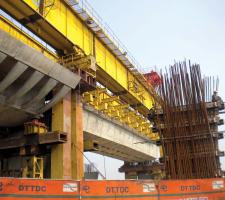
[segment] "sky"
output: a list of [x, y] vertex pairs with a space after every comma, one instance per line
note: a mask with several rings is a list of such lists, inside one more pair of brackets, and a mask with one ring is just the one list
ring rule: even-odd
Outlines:
[[[108, 24], [118, 37], [141, 65], [145, 71], [150, 71], [155, 68], [159, 70], [169, 66], [174, 63], [174, 60], [181, 61], [190, 59], [194, 63], [200, 64], [203, 75], [219, 77], [220, 81], [219, 85], [219, 95], [225, 100], [225, 89], [222, 87], [225, 86], [225, 27], [225, 11], [224, 13], [225, 4], [225, 0], [138, 0], [89, 0], [90, 3], [102, 18]], [[123, 179], [125, 175], [118, 173], [118, 169], [124, 162], [109, 158], [105, 158], [106, 175], [108, 179]], [[104, 160], [103, 156], [97, 156], [87, 152], [87, 155], [105, 175], [104, 164]], [[220, 141], [220, 150], [225, 152], [225, 139]], [[223, 170], [225, 170], [225, 160], [223, 157], [221, 160]], [[224, 126], [219, 128], [224, 131]]]

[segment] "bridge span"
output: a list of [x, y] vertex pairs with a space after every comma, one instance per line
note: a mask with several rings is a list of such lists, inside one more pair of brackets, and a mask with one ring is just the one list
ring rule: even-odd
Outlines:
[[[159, 157], [159, 149], [154, 142], [160, 137], [152, 129], [152, 123], [148, 118], [149, 111], [152, 107], [155, 93], [153, 88], [146, 80], [137, 63], [129, 53], [128, 54], [115, 37], [107, 32], [93, 13], [88, 12], [89, 6], [80, 5], [78, 1], [56, 0], [52, 1], [12, 0], [1, 0], [0, 5], [1, 10], [0, 24], [0, 130], [4, 133], [2, 137], [7, 140], [8, 129], [15, 131], [16, 126], [20, 128], [17, 134], [21, 134], [21, 127], [34, 118], [38, 118], [48, 125], [50, 133], [57, 131], [68, 133], [66, 140], [59, 144], [37, 145], [35, 151], [20, 149], [18, 155], [33, 156], [47, 157], [51, 165], [45, 165], [47, 173], [53, 178], [74, 178], [79, 179], [83, 177], [83, 152], [87, 143], [97, 143], [97, 148], [92, 150], [97, 153], [128, 162], [142, 162], [152, 160]], [[16, 156], [10, 152], [8, 155]]]

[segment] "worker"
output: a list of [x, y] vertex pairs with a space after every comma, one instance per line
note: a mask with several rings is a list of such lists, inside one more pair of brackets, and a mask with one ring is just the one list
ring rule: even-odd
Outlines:
[[154, 107], [149, 110], [148, 118], [150, 121], [154, 121], [156, 116], [155, 110]]
[[152, 125], [152, 131], [153, 133], [157, 133], [159, 131], [155, 122], [153, 122]]
[[216, 102], [219, 110], [225, 109], [224, 108], [224, 103], [221, 97], [219, 96], [218, 95], [218, 91], [214, 91], [213, 95], [212, 96], [212, 102]]

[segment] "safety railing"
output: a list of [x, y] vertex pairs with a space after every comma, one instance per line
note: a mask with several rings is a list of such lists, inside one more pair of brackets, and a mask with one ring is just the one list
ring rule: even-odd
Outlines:
[[76, 11], [80, 10], [83, 12], [85, 11], [95, 22], [102, 30], [104, 33], [121, 52], [131, 64], [133, 67], [137, 69], [139, 73], [143, 74], [144, 72], [144, 71], [139, 63], [130, 52], [126, 47], [120, 40], [109, 26], [107, 23], [105, 23], [98, 13], [94, 9], [87, 0], [68, 0], [69, 3]]

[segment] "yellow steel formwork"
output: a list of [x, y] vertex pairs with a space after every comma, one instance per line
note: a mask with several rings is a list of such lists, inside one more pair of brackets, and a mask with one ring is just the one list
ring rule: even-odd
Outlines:
[[117, 120], [131, 128], [134, 129], [141, 134], [155, 141], [159, 138], [157, 133], [153, 133], [151, 129], [151, 123], [142, 115], [136, 111], [131, 108], [128, 104], [124, 104], [118, 96], [113, 96], [108, 93], [106, 88], [97, 88], [96, 90], [89, 92], [84, 93], [83, 96], [83, 102], [88, 104], [94, 107], [95, 109], [100, 111], [109, 117]]
[[[125, 65], [121, 63], [119, 59], [98, 39], [92, 31], [88, 29], [87, 24], [81, 21], [68, 4], [63, 0], [45, 0], [46, 4], [52, 6], [46, 6], [43, 15], [45, 19], [41, 18], [34, 22], [25, 24], [27, 26], [34, 32], [42, 37], [46, 42], [50, 43], [53, 47], [60, 48], [66, 52], [70, 53], [73, 45], [77, 45], [84, 50], [86, 55], [94, 55], [96, 58], [97, 64], [99, 68], [97, 71], [97, 80], [108, 88], [113, 92], [117, 93], [123, 92], [121, 98], [131, 105], [138, 105], [137, 109], [143, 114], [146, 115], [148, 111], [152, 106], [152, 98], [149, 92], [131, 72]], [[1, 2], [5, 10], [17, 18], [19, 17], [25, 19], [34, 14], [34, 12], [39, 10], [37, 0], [28, 0], [14, 1], [10, 0], [6, 1], [5, 0]], [[129, 87], [129, 82], [135, 82], [140, 91], [138, 92]], [[53, 35], [61, 34], [60, 38], [57, 36], [58, 40], [53, 41], [53, 37], [46, 33], [52, 33]], [[15, 6], [21, 8], [20, 12], [18, 8], [15, 12]], [[53, 29], [49, 28], [51, 25]]]

